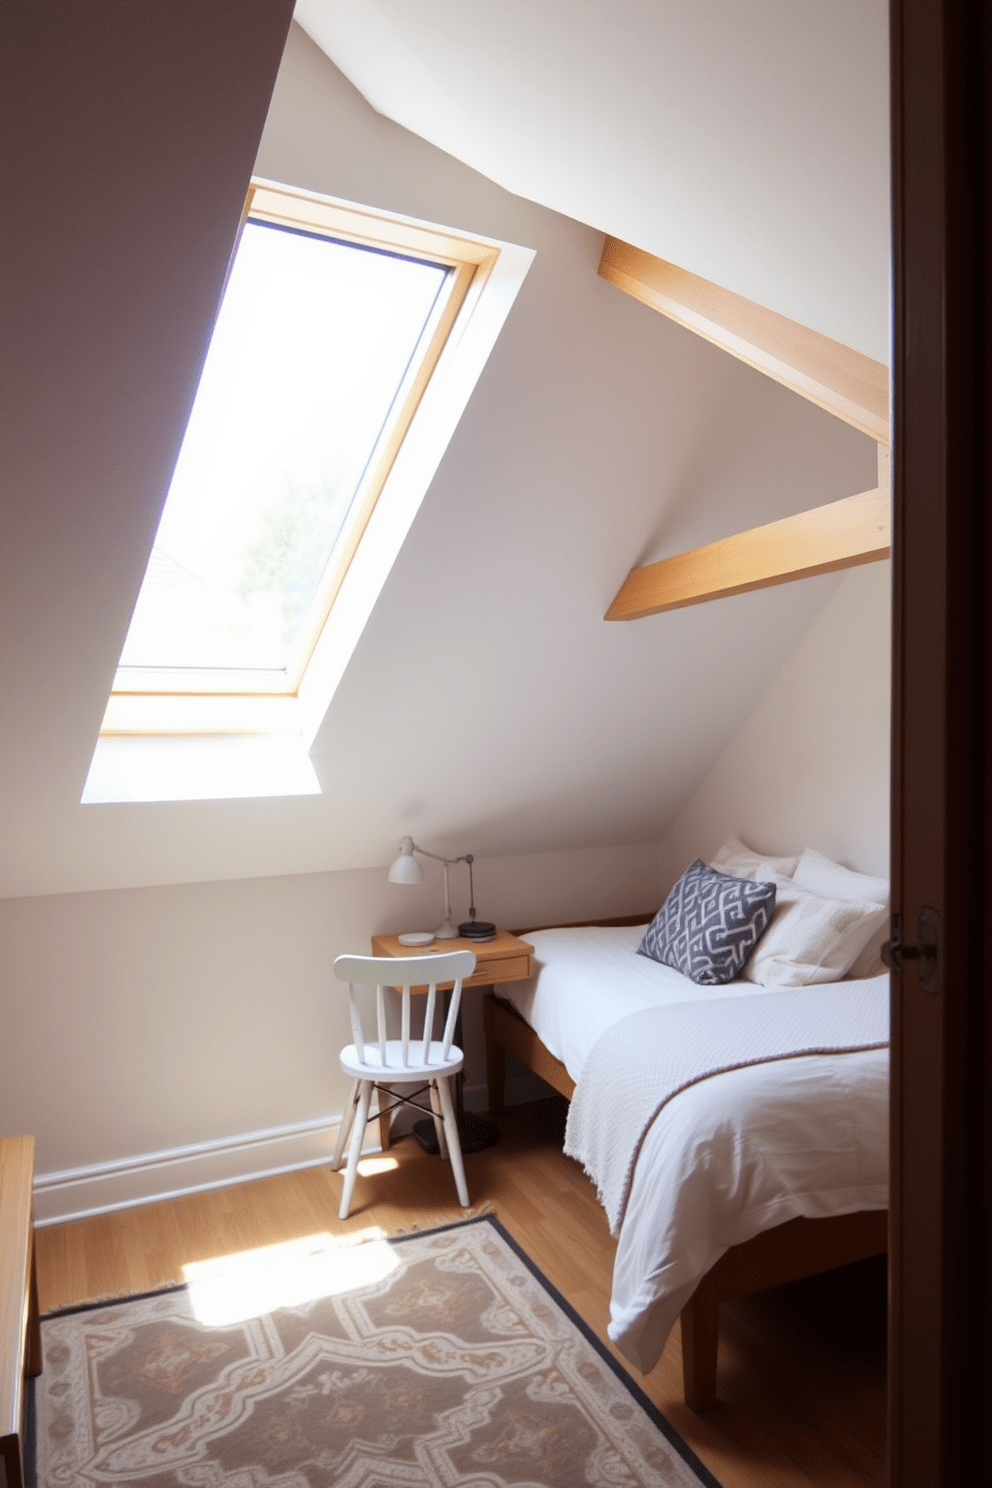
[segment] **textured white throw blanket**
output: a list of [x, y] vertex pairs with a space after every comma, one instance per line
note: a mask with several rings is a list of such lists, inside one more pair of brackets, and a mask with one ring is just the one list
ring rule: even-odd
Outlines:
[[595, 1044], [580, 1077], [569, 1108], [564, 1151], [580, 1162], [595, 1182], [613, 1234], [619, 1234], [640, 1146], [655, 1116], [672, 1097], [693, 1084], [725, 1071], [804, 1055], [836, 1053], [882, 1047], [889, 1041], [889, 1004], [887, 978], [872, 983], [850, 982], [655, 1007], [632, 1014], [608, 1028]]

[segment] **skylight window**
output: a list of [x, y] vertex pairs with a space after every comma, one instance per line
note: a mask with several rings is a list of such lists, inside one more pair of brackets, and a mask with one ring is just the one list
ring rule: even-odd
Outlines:
[[118, 689], [188, 691], [293, 691], [325, 615], [326, 585], [334, 579], [381, 449], [402, 412], [404, 393], [414, 378], [443, 312], [454, 274], [448, 266], [249, 218], [244, 227], [152, 553], [120, 660]]
[[258, 180], [253, 184], [218, 318], [142, 585], [137, 598], [82, 798], [85, 803], [319, 792], [308, 750], [532, 260], [532, 250]]

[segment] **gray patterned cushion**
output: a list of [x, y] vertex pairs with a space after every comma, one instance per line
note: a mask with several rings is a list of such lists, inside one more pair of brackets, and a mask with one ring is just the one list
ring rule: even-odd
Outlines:
[[638, 953], [672, 967], [699, 984], [714, 985], [729, 982], [739, 974], [769, 922], [775, 906], [776, 888], [774, 883], [746, 880], [715, 871], [697, 859], [676, 883], [645, 934]]

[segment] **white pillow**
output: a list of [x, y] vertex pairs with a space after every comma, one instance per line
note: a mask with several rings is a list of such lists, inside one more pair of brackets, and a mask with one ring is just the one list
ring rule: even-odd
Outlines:
[[889, 880], [860, 873], [845, 867], [813, 849], [807, 848], [803, 853], [793, 874], [796, 883], [826, 897], [851, 901], [882, 902], [888, 899], [890, 889]]
[[776, 907], [772, 920], [741, 973], [746, 980], [770, 987], [790, 987], [837, 981], [844, 977], [874, 932], [887, 920], [888, 910], [885, 903], [868, 903], [824, 897], [775, 872], [773, 865], [766, 863], [755, 877], [776, 883]]
[[847, 974], [848, 978], [854, 980], [870, 979], [880, 975], [888, 975], [888, 968], [885, 964], [882, 955], [882, 947], [889, 936], [889, 917], [888, 911], [881, 927], [871, 936], [863, 949], [856, 958]]
[[[884, 903], [888, 909], [890, 894], [889, 880], [855, 872], [833, 861], [813, 849], [806, 848], [793, 875], [797, 884], [830, 898], [866, 903]], [[886, 972], [881, 956], [881, 947], [888, 934], [888, 917], [871, 936], [851, 966], [848, 975], [854, 979], [869, 978]]]
[[710, 862], [710, 866], [719, 871], [733, 876], [758, 880], [762, 875], [760, 871], [767, 865], [771, 865], [773, 871], [787, 877], [792, 875], [799, 861], [798, 856], [773, 858], [753, 851], [735, 837], [730, 837]]

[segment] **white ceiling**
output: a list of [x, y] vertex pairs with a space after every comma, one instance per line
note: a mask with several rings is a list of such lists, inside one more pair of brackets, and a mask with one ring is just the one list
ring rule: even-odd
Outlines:
[[[793, 315], [800, 300], [820, 307], [805, 319], [836, 336], [853, 312], [845, 289], [857, 282], [865, 306], [845, 339], [876, 355], [888, 298], [878, 270], [888, 251], [863, 215], [868, 166], [853, 186], [846, 131], [856, 99], [885, 94], [875, 5], [546, 5], [337, 4], [312, 6], [337, 32], [323, 39], [358, 80], [375, 48], [373, 103], [386, 115], [431, 100], [431, 118], [408, 121], [438, 136], [446, 154], [372, 111], [299, 29], [291, 33], [257, 164], [261, 174], [536, 247], [536, 261], [367, 627], [314, 746], [322, 797], [81, 808], [78, 800], [165, 487], [160, 474], [121, 460], [99, 410], [103, 371], [86, 391], [88, 468], [71, 483], [10, 503], [2, 536], [3, 714], [0, 724], [0, 893], [28, 894], [362, 867], [386, 863], [404, 832], [435, 848], [487, 855], [658, 839], [836, 584], [827, 577], [623, 626], [600, 618], [630, 565], [872, 484], [874, 449], [863, 437], [605, 285], [594, 274], [604, 228], [729, 284], [740, 243], [737, 287]], [[814, 187], [784, 170], [807, 114], [822, 124], [827, 106], [797, 110], [790, 58], [810, 95], [817, 92], [801, 17], [833, 16], [822, 25], [823, 82], [851, 73], [831, 145], [820, 139], [806, 166], [829, 200], [829, 252], [802, 205]], [[759, 42], [717, 22], [741, 10], [776, 26], [767, 41], [783, 79], [774, 104]], [[453, 134], [476, 100], [480, 106], [463, 153], [531, 199], [509, 195], [455, 158]], [[877, 109], [862, 112], [865, 158], [876, 165], [886, 149]], [[157, 410], [154, 365], [134, 364], [150, 429]], [[68, 385], [45, 415], [55, 445], [76, 395]], [[624, 146], [623, 102], [650, 122], [636, 148]], [[747, 160], [749, 187], [717, 193]], [[708, 17], [707, 29], [693, 39], [690, 14]], [[769, 204], [762, 249], [756, 204]], [[751, 79], [726, 96], [736, 66]], [[384, 21], [404, 44], [384, 49]], [[167, 450], [178, 433], [170, 423], [158, 442]], [[835, 18], [852, 23], [845, 46]], [[670, 147], [678, 96], [678, 148]]]
[[376, 109], [513, 191], [694, 271], [882, 361], [889, 360], [888, 6], [885, 0], [500, 0], [492, 5], [466, 5], [463, 0], [296, 0], [296, 19]]

